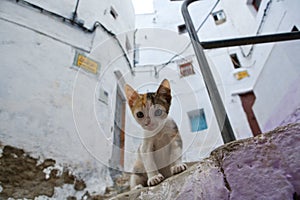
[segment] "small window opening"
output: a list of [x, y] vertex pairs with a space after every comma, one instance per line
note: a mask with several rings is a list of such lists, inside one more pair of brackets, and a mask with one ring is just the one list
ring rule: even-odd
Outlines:
[[183, 34], [187, 32], [186, 25], [184, 24], [180, 25], [176, 28], [178, 28], [178, 32], [179, 34]]
[[106, 91], [102, 88], [100, 88], [99, 96], [98, 100], [105, 104], [108, 104], [109, 95], [107, 91]]
[[255, 9], [257, 11], [258, 11], [261, 4], [261, 0], [252, 0], [252, 3], [251, 3]]
[[118, 15], [118, 14], [115, 9], [111, 6], [110, 11], [110, 13], [114, 19], [117, 19]]
[[134, 64], [138, 64], [139, 63], [140, 55], [140, 44], [136, 44], [135, 46], [134, 53]]
[[292, 31], [293, 32], [298, 32], [300, 30], [295, 26], [293, 26]]
[[240, 68], [241, 68], [241, 65], [239, 60], [237, 56], [237, 54], [233, 53], [235, 54], [230, 54], [230, 57], [235, 69]]
[[226, 22], [226, 18], [225, 14], [223, 10], [218, 10], [220, 11], [217, 11], [213, 13], [212, 14], [214, 20], [217, 25], [219, 25], [225, 22]]
[[207, 124], [206, 119], [205, 113], [203, 108], [201, 109], [200, 109], [188, 112], [188, 118], [189, 116], [191, 130], [192, 132], [196, 132], [204, 130], [208, 128]]
[[179, 65], [180, 73], [181, 77], [184, 77], [189, 76], [195, 74], [195, 72], [193, 68], [192, 62], [186, 62], [188, 63], [184, 63]]

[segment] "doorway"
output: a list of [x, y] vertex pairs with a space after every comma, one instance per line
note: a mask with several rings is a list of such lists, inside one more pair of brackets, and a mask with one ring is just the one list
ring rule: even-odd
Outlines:
[[110, 160], [111, 174], [112, 177], [114, 181], [114, 179], [117, 175], [122, 174], [122, 172], [124, 168], [124, 157], [125, 137], [125, 131], [124, 133], [125, 127], [125, 115], [126, 103], [125, 98], [122, 93], [118, 85], [117, 87], [116, 98], [115, 111], [113, 135], [113, 140], [112, 155]]
[[253, 136], [257, 136], [257, 135], [261, 134], [261, 130], [258, 123], [252, 108], [255, 102], [256, 98], [256, 97], [253, 91], [252, 91], [242, 94], [239, 95], [241, 100], [244, 111], [246, 114], [248, 122], [252, 132]]

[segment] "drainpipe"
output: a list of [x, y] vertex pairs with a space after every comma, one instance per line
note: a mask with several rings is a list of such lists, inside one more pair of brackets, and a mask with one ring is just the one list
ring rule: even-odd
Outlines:
[[79, 2], [79, 0], [77, 0], [74, 12], [73, 11], [72, 23], [76, 22], [77, 20], [77, 13]]

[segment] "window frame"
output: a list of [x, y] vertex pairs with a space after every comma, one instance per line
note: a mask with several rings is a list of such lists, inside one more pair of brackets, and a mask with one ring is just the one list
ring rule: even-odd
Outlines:
[[226, 22], [226, 17], [225, 13], [223, 9], [216, 11], [211, 14], [213, 18], [216, 25], [218, 25], [222, 24]]
[[119, 16], [116, 10], [112, 5], [110, 8], [110, 12], [109, 12], [112, 17], [116, 20], [118, 17]]
[[207, 121], [206, 119], [206, 115], [203, 107], [199, 109], [195, 109], [197, 110], [190, 111], [187, 113], [188, 115], [190, 127], [191, 132], [198, 132], [203, 131], [208, 129]]
[[235, 69], [237, 69], [242, 68], [241, 64], [238, 58], [238, 55], [236, 53], [232, 53], [231, 55], [230, 53], [230, 58], [233, 65]]
[[180, 76], [183, 77], [185, 77], [190, 76], [195, 74], [194, 68], [192, 62], [190, 61], [191, 62], [187, 62], [180, 64], [179, 65]]
[[259, 9], [262, 2], [262, 0], [248, 0], [247, 3], [247, 4], [253, 8], [254, 8], [254, 9], [257, 13]]

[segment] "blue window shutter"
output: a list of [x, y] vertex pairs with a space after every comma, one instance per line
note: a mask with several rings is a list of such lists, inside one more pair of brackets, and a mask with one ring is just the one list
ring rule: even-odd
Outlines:
[[191, 130], [192, 132], [196, 132], [204, 130], [208, 128], [207, 125], [205, 114], [203, 109], [202, 109], [192, 112], [195, 114], [191, 114], [189, 115], [191, 126]]
[[207, 129], [207, 124], [205, 114], [203, 109], [201, 111], [203, 112], [200, 113], [199, 128], [200, 130], [204, 130]]
[[192, 132], [194, 132], [198, 131], [198, 127], [199, 121], [198, 123], [199, 119], [197, 117], [193, 117], [191, 118]]

